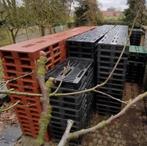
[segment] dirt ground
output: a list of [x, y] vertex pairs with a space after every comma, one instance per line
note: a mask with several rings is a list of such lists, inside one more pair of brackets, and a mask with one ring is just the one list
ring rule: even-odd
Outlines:
[[[93, 133], [88, 134], [83, 137], [82, 141], [81, 146], [147, 146], [147, 119], [145, 115], [144, 109], [143, 102], [139, 102], [130, 109], [125, 115], [118, 119], [108, 126], [103, 129], [98, 130]], [[143, 91], [135, 84], [127, 83], [126, 83], [124, 92], [124, 96], [123, 100], [127, 101], [131, 98], [133, 98]], [[5, 114], [2, 114], [0, 119], [0, 131], [1, 133], [2, 129], [6, 127], [6, 126], [17, 122], [15, 115], [13, 111], [10, 111]], [[35, 143], [32, 145], [30, 145], [30, 138], [22, 136], [18, 141], [15, 146], [36, 146]], [[102, 117], [95, 113], [96, 114], [93, 114], [91, 119], [90, 122], [90, 127], [97, 124], [99, 122], [104, 119], [109, 118], [107, 117]], [[51, 142], [50, 144], [46, 144], [46, 146], [55, 146], [57, 145]]]
[[[143, 101], [135, 105], [128, 111], [127, 111], [125, 115], [115, 121], [115, 122], [108, 126], [103, 129], [98, 130], [94, 133], [86, 135], [83, 139], [82, 146], [147, 146], [147, 120], [144, 111]], [[123, 100], [127, 101], [128, 100], [131, 98], [133, 98], [143, 91], [135, 84], [132, 84], [128, 83], [125, 85], [124, 98]], [[94, 125], [98, 122], [104, 118], [105, 117], [100, 117], [99, 115], [95, 114], [93, 117], [91, 124]]]

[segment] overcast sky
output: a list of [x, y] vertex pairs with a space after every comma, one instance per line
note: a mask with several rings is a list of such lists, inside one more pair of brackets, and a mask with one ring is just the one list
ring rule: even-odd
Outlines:
[[127, 8], [127, 0], [98, 0], [98, 1], [100, 4], [101, 9], [106, 10], [106, 9], [111, 7], [115, 8], [119, 10], [123, 10], [123, 9]]
[[[108, 8], [112, 7], [117, 9], [118, 10], [123, 10], [127, 8], [127, 0], [98, 0], [98, 1], [100, 4], [100, 6], [102, 10], [106, 10]], [[147, 0], [146, 1], [146, 7], [147, 5]]]

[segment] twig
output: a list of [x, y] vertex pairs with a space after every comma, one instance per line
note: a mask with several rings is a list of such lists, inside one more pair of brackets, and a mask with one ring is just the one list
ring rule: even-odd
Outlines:
[[15, 81], [21, 78], [23, 78], [30, 75], [34, 73], [34, 71], [30, 72], [29, 72], [21, 76], [11, 79], [10, 79], [6, 81], [4, 81], [8, 84], [10, 82]]
[[3, 85], [1, 88], [1, 89], [6, 86], [7, 86], [7, 84], [13, 81], [15, 81], [21, 78], [23, 78], [30, 75], [34, 73], [33, 71], [28, 73], [27, 73], [21, 76], [11, 79], [10, 79], [6, 81], [4, 81], [0, 82], [4, 84]]
[[74, 122], [72, 120], [68, 120], [67, 123], [67, 127], [64, 134], [61, 139], [58, 145], [58, 146], [62, 146], [66, 145], [68, 136], [72, 127]]
[[58, 86], [54, 92], [53, 91], [52, 96], [56, 94], [60, 88], [62, 84], [66, 74], [70, 68], [69, 63], [68, 64], [65, 68], [64, 66], [63, 72], [61, 78], [61, 80]]
[[94, 92], [102, 94], [109, 97], [110, 98], [120, 102], [124, 104], [126, 104], [130, 101], [124, 101], [114, 97], [109, 94], [102, 92], [103, 91], [94, 90]]
[[5, 94], [10, 95], [8, 94], [14, 95], [27, 96], [33, 96], [34, 97], [35, 96], [42, 97], [42, 94], [33, 93], [23, 92], [16, 91], [8, 90], [0, 90], [0, 94]]
[[19, 104], [20, 102], [21, 101], [17, 101], [17, 102], [5, 109], [1, 109], [0, 112], [0, 113], [3, 112], [7, 111], [13, 108]]

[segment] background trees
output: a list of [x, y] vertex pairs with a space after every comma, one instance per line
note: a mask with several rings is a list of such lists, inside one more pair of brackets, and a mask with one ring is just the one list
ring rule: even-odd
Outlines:
[[26, 20], [24, 19], [24, 15], [22, 7], [18, 7], [17, 4], [16, 0], [0, 0], [1, 8], [0, 10], [1, 14], [1, 28], [2, 26], [4, 27], [9, 31], [13, 42], [14, 44], [16, 41], [16, 36], [19, 30]]
[[129, 8], [125, 10], [125, 17], [126, 15], [125, 20], [130, 26], [132, 24], [133, 20], [136, 15], [139, 9], [139, 12], [140, 10], [138, 18], [136, 22], [135, 26], [139, 27], [143, 24], [144, 24], [145, 21], [147, 17], [146, 18], [145, 11], [146, 11], [145, 8], [145, 0], [128, 0], [127, 3], [128, 1]]
[[75, 15], [75, 21], [76, 25], [96, 25], [101, 23], [102, 21], [102, 16], [100, 10], [98, 6], [98, 2], [95, 0], [84, 0], [80, 1], [77, 2], [79, 2], [79, 6], [76, 8]]
[[[54, 26], [68, 24], [72, 19], [78, 25], [96, 25], [100, 23], [101, 23], [102, 17], [102, 16], [98, 7], [98, 4], [96, 0], [21, 0], [21, 3], [16, 0], [0, 0], [0, 27], [2, 27], [8, 30], [11, 36], [13, 43], [16, 43], [16, 37], [20, 29], [26, 29], [26, 36], [27, 34], [27, 28], [30, 27], [38, 26], [41, 36], [45, 36], [46, 29], [47, 27], [51, 34], [53, 32], [51, 31]], [[75, 19], [73, 19], [72, 14], [74, 14], [74, 3], [78, 3], [75, 5], [79, 7], [76, 8], [75, 15]]]

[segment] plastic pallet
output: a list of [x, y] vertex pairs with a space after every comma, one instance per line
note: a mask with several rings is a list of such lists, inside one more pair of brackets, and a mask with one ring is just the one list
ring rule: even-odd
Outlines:
[[116, 111], [121, 109], [121, 106], [119, 107], [111, 105], [103, 104], [97, 103], [96, 106], [97, 107], [100, 109], [109, 110], [107, 111], [111, 110], [109, 111], [115, 111], [116, 109]]
[[76, 89], [78, 89], [83, 82], [82, 81], [84, 77], [86, 79], [89, 74], [91, 74], [93, 69], [92, 68], [92, 62], [93, 64], [92, 60], [85, 59], [73, 58], [68, 58], [65, 62], [57, 66], [56, 67], [55, 69], [48, 72], [46, 76], [46, 80], [47, 79], [50, 77], [54, 77], [56, 80], [56, 81], [58, 85], [61, 80], [62, 80], [63, 69], [69, 62], [70, 68], [65, 77], [63, 80], [62, 87], [66, 87]]
[[71, 43], [69, 44], [74, 44], [73, 42], [77, 43], [78, 42], [83, 42], [83, 43], [85, 42], [94, 43], [98, 41], [100, 39], [107, 33], [109, 33], [107, 32], [115, 26], [112, 25], [102, 25], [104, 26], [97, 27], [94, 29], [90, 31], [84, 33], [80, 35], [78, 35], [67, 40], [69, 42]]
[[72, 117], [76, 119], [80, 119], [83, 113], [86, 113], [92, 104], [93, 98], [93, 96], [91, 95], [86, 97], [88, 98], [84, 101], [83, 102], [79, 108], [80, 109], [66, 108], [68, 107], [59, 106], [61, 107], [56, 106], [52, 106], [53, 108], [52, 116], [55, 117], [63, 117], [68, 118], [66, 117], [70, 118]]

